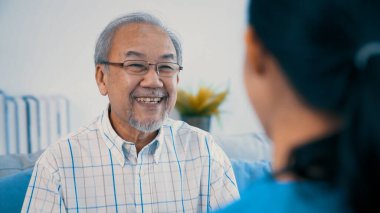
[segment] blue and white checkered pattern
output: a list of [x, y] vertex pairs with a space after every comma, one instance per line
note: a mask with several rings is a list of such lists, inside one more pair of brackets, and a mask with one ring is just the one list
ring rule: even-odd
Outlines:
[[126, 141], [119, 137], [111, 126], [108, 116], [107, 108], [98, 119], [90, 125], [50, 146], [39, 158], [34, 169], [24, 202], [22, 212], [210, 212], [224, 206], [228, 203], [239, 198], [237, 186], [231, 163], [219, 146], [215, 143], [211, 135], [197, 128], [190, 126], [184, 122], [167, 119], [154, 140], [146, 146], [137, 154], [134, 144]]

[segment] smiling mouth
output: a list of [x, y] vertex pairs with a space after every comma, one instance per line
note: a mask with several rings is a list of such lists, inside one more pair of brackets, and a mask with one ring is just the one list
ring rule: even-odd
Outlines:
[[157, 104], [163, 101], [161, 100], [164, 100], [164, 97], [138, 97], [134, 99], [136, 100], [136, 101], [141, 103], [148, 104]]

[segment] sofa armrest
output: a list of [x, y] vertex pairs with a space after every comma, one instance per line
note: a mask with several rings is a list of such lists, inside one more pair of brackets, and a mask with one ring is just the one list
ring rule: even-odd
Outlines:
[[15, 174], [0, 178], [0, 204], [1, 202], [0, 208], [0, 212], [21, 212], [21, 210], [29, 182], [32, 174], [33, 168], [28, 169], [24, 170]]

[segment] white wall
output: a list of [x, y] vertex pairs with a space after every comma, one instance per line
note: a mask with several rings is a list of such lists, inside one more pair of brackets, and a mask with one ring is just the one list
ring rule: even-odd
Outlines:
[[0, 0], [0, 88], [10, 95], [33, 94], [37, 95], [62, 94], [70, 100], [72, 117], [71, 126], [73, 130], [91, 121], [106, 105], [107, 99], [99, 95], [95, 82], [93, 59], [94, 45], [98, 35], [108, 22], [115, 18], [128, 12], [143, 11], [151, 13], [158, 17], [179, 35], [184, 48], [183, 61], [184, 70], [180, 75], [180, 88], [193, 88], [202, 82], [207, 85], [223, 88], [229, 87], [231, 91], [227, 101], [222, 105], [222, 127], [213, 119], [211, 132], [217, 134], [222, 133], [230, 134], [261, 130], [256, 117], [250, 107], [244, 87], [242, 77], [244, 50], [243, 38], [246, 24], [246, 0], [193, 0], [189, 1], [157, 0], [122, 0], [112, 1], [90, 0], [63, 0], [59, 1], [39, 0], [30, 1], [8, 0]]

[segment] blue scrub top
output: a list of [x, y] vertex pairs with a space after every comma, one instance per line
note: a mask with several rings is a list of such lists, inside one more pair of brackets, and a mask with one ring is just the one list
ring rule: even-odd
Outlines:
[[229, 212], [233, 213], [242, 212], [253, 212], [276, 213], [280, 212], [293, 213], [332, 213], [349, 212], [344, 202], [343, 195], [341, 191], [328, 186], [327, 184], [319, 182], [303, 181], [282, 182], [274, 179], [270, 174], [253, 182], [245, 191], [241, 193], [241, 200], [234, 203], [221, 210], [220, 212]]

